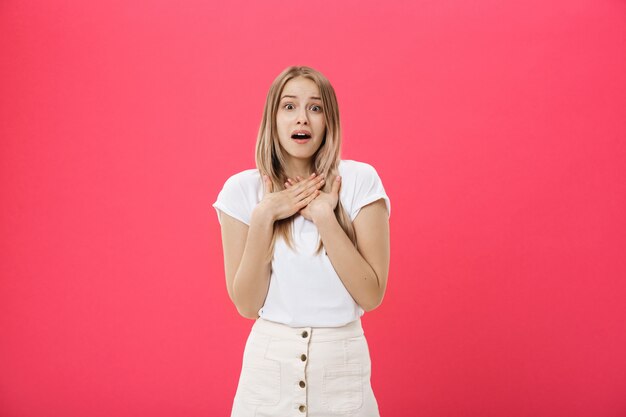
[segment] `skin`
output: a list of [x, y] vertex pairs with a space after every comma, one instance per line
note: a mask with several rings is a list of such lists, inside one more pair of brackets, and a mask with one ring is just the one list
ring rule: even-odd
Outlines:
[[271, 261], [266, 261], [266, 249], [270, 246], [273, 232], [273, 223], [282, 218], [290, 217], [309, 204], [317, 195], [323, 184], [323, 178], [312, 175], [297, 186], [277, 192], [272, 192], [270, 179], [265, 178], [265, 193], [263, 199], [253, 210], [249, 226], [225, 213], [220, 214], [221, 221], [222, 241], [227, 288], [229, 296], [240, 314], [244, 317], [254, 319], [258, 317], [257, 313], [264, 303], [268, 290], [271, 271]]
[[[313, 172], [312, 157], [320, 147], [325, 135], [326, 127], [322, 101], [313, 97], [320, 97], [319, 89], [313, 80], [302, 77], [295, 77], [286, 83], [282, 91], [276, 118], [276, 124], [279, 142], [286, 160], [285, 171], [290, 178], [302, 177], [306, 178]], [[299, 144], [291, 138], [293, 131], [302, 129], [310, 131], [312, 136], [305, 144]]]
[[[361, 208], [353, 223], [357, 239], [356, 249], [338, 222], [333, 212], [339, 198], [340, 180], [338, 175], [329, 193], [319, 191], [319, 196], [315, 197], [300, 213], [306, 218], [310, 218], [318, 228], [326, 253], [329, 257], [334, 268], [346, 288], [358, 304], [366, 311], [371, 311], [381, 304], [386, 289], [390, 259], [390, 245], [389, 218], [387, 208], [383, 199], [377, 200]], [[290, 184], [299, 184], [304, 180], [298, 178], [288, 180]]]
[[[252, 212], [250, 226], [221, 212], [222, 241], [228, 294], [242, 316], [255, 320], [266, 299], [271, 273], [271, 261], [266, 260], [266, 249], [270, 246], [274, 222], [298, 213], [316, 225], [328, 257], [347, 290], [358, 304], [366, 311], [371, 311], [381, 303], [386, 289], [390, 254], [388, 211], [382, 198], [363, 207], [353, 222], [358, 244], [356, 248], [340, 226], [333, 212], [338, 202], [341, 180], [338, 175], [334, 180], [329, 193], [320, 190], [326, 179], [310, 172], [313, 165], [313, 156], [321, 144], [325, 131], [324, 112], [318, 112], [321, 102], [310, 97], [319, 97], [319, 90], [313, 81], [300, 77], [291, 80], [285, 86], [282, 96], [291, 95], [295, 97], [282, 98], [276, 121], [280, 143], [287, 158], [286, 171], [289, 177], [284, 190], [274, 191], [271, 181], [264, 176], [264, 197]], [[307, 144], [298, 144], [291, 139], [291, 133], [297, 129], [307, 129], [313, 134]]]

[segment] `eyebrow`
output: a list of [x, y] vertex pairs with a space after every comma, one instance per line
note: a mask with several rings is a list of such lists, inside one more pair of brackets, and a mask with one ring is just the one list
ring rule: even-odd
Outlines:
[[[281, 100], [285, 98], [297, 98], [296, 96], [290, 95], [283, 95], [285, 96], [281, 97]], [[320, 97], [316, 97], [312, 96], [311, 98], [310, 96], [310, 99], [314, 99], [321, 100], [321, 98]]]

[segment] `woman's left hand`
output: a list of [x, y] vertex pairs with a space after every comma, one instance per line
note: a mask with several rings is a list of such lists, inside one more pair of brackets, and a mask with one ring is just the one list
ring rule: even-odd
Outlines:
[[[310, 203], [298, 212], [306, 219], [314, 222], [314, 218], [323, 215], [328, 212], [332, 213], [336, 207], [339, 199], [339, 192], [341, 185], [340, 176], [336, 176], [334, 180], [330, 192], [324, 192], [321, 188], [319, 191], [319, 195], [312, 200]], [[293, 185], [303, 180], [297, 175], [295, 180], [288, 178], [288, 182], [284, 183], [286, 187], [289, 188]]]

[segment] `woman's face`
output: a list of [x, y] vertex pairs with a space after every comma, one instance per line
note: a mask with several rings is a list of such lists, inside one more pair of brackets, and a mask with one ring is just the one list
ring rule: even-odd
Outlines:
[[[319, 90], [315, 82], [307, 78], [301, 77], [295, 77], [286, 83], [281, 94], [276, 120], [279, 142], [286, 153], [285, 158], [289, 161], [291, 158], [309, 160], [319, 148], [325, 136], [326, 125]], [[305, 134], [297, 136], [298, 132]]]

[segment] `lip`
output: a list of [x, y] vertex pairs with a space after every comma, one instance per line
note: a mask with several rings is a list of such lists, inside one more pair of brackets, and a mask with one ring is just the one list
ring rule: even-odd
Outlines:
[[293, 131], [291, 135], [297, 134], [300, 133], [309, 134], [307, 135], [312, 136], [311, 132], [307, 130], [297, 130]]

